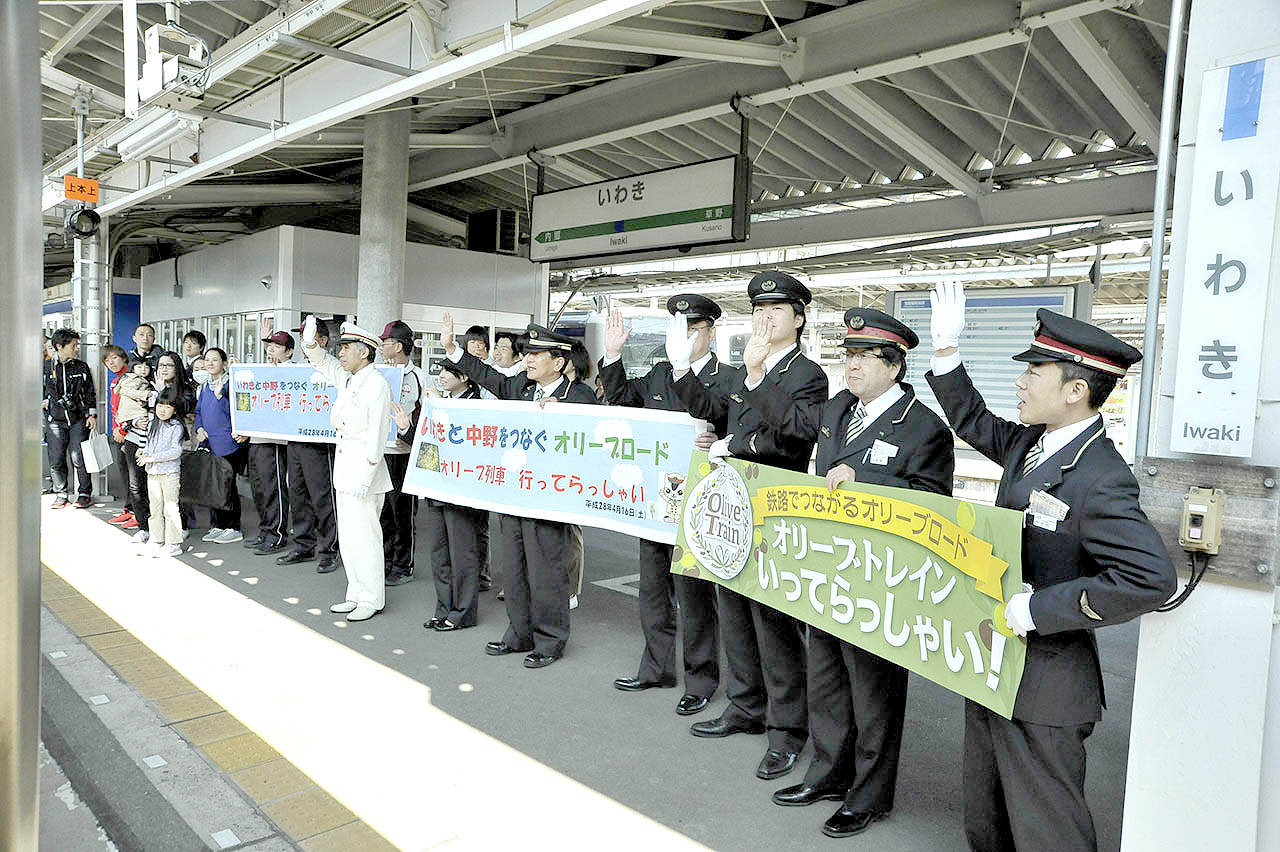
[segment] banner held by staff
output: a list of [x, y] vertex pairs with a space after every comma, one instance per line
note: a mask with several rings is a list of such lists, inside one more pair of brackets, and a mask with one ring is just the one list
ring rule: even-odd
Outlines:
[[[337, 436], [330, 420], [330, 409], [339, 391], [309, 364], [294, 363], [276, 365], [254, 363], [231, 365], [232, 410], [232, 433], [253, 437], [280, 439], [292, 441], [334, 443]], [[390, 384], [392, 402], [398, 402], [402, 388], [403, 367], [380, 364], [374, 366]], [[396, 433], [393, 421], [389, 426], [387, 446], [395, 447]]]
[[1021, 567], [1022, 514], [919, 491], [863, 484], [830, 492], [822, 478], [734, 459], [712, 466], [705, 453], [695, 452], [691, 461], [671, 572], [715, 582], [888, 660], [1010, 718], [1025, 663], [1026, 641], [1016, 638], [1004, 620], [1004, 601], [1022, 590]]
[[683, 413], [556, 403], [544, 407], [526, 402], [424, 398], [403, 488], [406, 493], [508, 514], [603, 528], [668, 544], [673, 543], [695, 436], [707, 426]]

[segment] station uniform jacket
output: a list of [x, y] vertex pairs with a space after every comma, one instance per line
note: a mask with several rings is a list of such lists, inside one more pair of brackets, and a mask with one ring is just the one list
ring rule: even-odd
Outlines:
[[[337, 359], [318, 346], [303, 349], [312, 366], [340, 390], [330, 410], [330, 420], [337, 433], [332, 482], [336, 495], [335, 506], [339, 547], [348, 582], [345, 600], [367, 605], [380, 612], [385, 602], [385, 586], [382, 532], [379, 515], [384, 496], [392, 487], [384, 456], [385, 446], [390, 427], [391, 389], [386, 380], [372, 364], [353, 374], [346, 373]], [[355, 492], [361, 486], [368, 487], [368, 494], [361, 498]]]
[[1023, 579], [1035, 589], [1029, 608], [1037, 629], [1028, 634], [1026, 664], [1013, 711], [1013, 725], [969, 701], [966, 708], [965, 773], [965, 821], [970, 844], [977, 849], [1092, 850], [1097, 843], [1083, 793], [1084, 765], [1083, 741], [1101, 715], [1104, 699], [1101, 667], [1093, 628], [1121, 623], [1162, 605], [1176, 589], [1176, 574], [1160, 538], [1140, 508], [1138, 486], [1130, 470], [1109, 439], [1100, 417], [1067, 445], [1022, 477], [1021, 463], [1046, 429], [1005, 421], [989, 411], [962, 365], [942, 375], [925, 375], [958, 436], [1005, 469], [996, 496], [996, 506], [1025, 511], [1033, 490], [1042, 490], [1068, 506], [1066, 514], [1051, 531], [1027, 522], [1022, 541]]
[[[561, 657], [569, 635], [569, 598], [571, 594], [568, 570], [572, 545], [568, 524], [531, 518], [500, 515], [499, 524], [505, 550], [503, 564], [506, 572], [504, 591], [510, 624], [503, 641], [514, 650], [533, 651], [552, 657]], [[500, 399], [533, 402], [539, 385], [522, 373], [508, 377], [463, 350], [457, 363], [462, 373]], [[598, 404], [593, 391], [583, 383], [562, 378], [554, 393], [557, 399], [569, 403]]]
[[[908, 681], [906, 669], [815, 628], [810, 631], [808, 651], [808, 691], [810, 730], [815, 752], [803, 782], [816, 788], [846, 790], [845, 806], [853, 811], [885, 813], [893, 807]], [[822, 476], [841, 463], [855, 470], [855, 482], [926, 491], [951, 496], [954, 471], [954, 437], [943, 421], [918, 400], [910, 384], [900, 383], [904, 394], [871, 422], [847, 445], [845, 439], [857, 398], [845, 388], [823, 406], [815, 472]], [[879, 465], [870, 452], [877, 441], [897, 447], [897, 453]]]
[[[646, 642], [636, 679], [646, 682], [667, 682], [675, 676], [676, 601], [682, 626], [682, 642], [686, 693], [707, 698], [717, 690], [719, 682], [719, 635], [715, 585], [704, 581], [671, 574], [672, 546], [641, 538], [641, 572], [639, 605], [642, 631]], [[608, 364], [601, 363], [599, 374], [608, 404], [685, 412], [685, 406], [675, 390], [671, 364], [667, 361], [658, 362], [644, 377], [628, 379], [621, 359]], [[712, 352], [696, 378], [724, 399], [740, 379], [739, 370], [720, 362]], [[711, 424], [717, 434], [725, 434], [722, 420]]]
[[[805, 678], [805, 650], [803, 625], [791, 617], [721, 587], [717, 589], [720, 624], [729, 672], [726, 690], [731, 704], [721, 718], [755, 724], [763, 720], [768, 728], [769, 748], [785, 752], [799, 752], [808, 736]], [[746, 370], [740, 371], [727, 395], [711, 392], [697, 378], [687, 374], [673, 384], [690, 415], [715, 423], [725, 420], [725, 433], [734, 435], [729, 445], [732, 456], [795, 471], [806, 471], [817, 438], [822, 407], [827, 398], [829, 384], [826, 374], [797, 347], [770, 368], [758, 386], [750, 390], [745, 387]]]

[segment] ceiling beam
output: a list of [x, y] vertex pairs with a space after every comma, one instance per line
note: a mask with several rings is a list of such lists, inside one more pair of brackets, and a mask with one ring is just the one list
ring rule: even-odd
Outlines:
[[111, 5], [91, 6], [70, 28], [44, 55], [43, 59], [52, 66], [56, 66], [87, 34], [115, 8]]
[[413, 76], [416, 72], [410, 68], [352, 52], [309, 39], [286, 33], [276, 33], [274, 37], [279, 44], [292, 48], [326, 56], [403, 77]]
[[1159, 118], [1101, 44], [1079, 19], [1051, 24], [1050, 29], [1107, 99], [1148, 147], [1155, 151], [1159, 141], [1160, 127]]
[[927, 139], [922, 136], [869, 96], [853, 86], [843, 86], [829, 90], [828, 94], [923, 165], [971, 198], [977, 198], [981, 191], [978, 181], [963, 168], [952, 161]]
[[615, 25], [603, 28], [588, 35], [563, 42], [568, 46], [657, 55], [682, 57], [754, 65], [778, 67], [794, 50], [780, 46], [647, 30]]
[[91, 84], [65, 71], [56, 68], [46, 59], [41, 59], [41, 84], [68, 95], [74, 95], [79, 91], [91, 96], [93, 102], [110, 111], [123, 114], [124, 106], [124, 98], [102, 87]]

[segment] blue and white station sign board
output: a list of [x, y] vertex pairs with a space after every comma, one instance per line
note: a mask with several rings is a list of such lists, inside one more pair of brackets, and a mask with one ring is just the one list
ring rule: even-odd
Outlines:
[[742, 158], [730, 156], [700, 163], [609, 180], [532, 196], [530, 258], [535, 262], [613, 254], [668, 247], [746, 240], [750, 165]]
[[1280, 56], [1205, 71], [1195, 147], [1182, 293], [1182, 316], [1194, 319], [1181, 323], [1169, 445], [1173, 451], [1237, 457], [1252, 456], [1258, 405], [1264, 322], [1272, 271], [1277, 210], [1280, 191]]

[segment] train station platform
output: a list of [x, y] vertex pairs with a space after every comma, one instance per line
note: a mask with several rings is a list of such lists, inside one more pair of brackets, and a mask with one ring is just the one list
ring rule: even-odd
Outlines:
[[[367, 850], [636, 849], [797, 850], [839, 845], [819, 832], [836, 803], [800, 808], [774, 807], [769, 794], [800, 779], [809, 750], [792, 776], [766, 783], [753, 777], [765, 738], [694, 739], [688, 723], [720, 712], [723, 690], [700, 717], [674, 714], [680, 688], [625, 694], [612, 689], [612, 678], [634, 673], [641, 647], [636, 611], [634, 539], [586, 529], [586, 579], [566, 656], [549, 669], [526, 670], [517, 655], [493, 659], [482, 648], [506, 628], [505, 610], [493, 591], [483, 595], [478, 628], [438, 634], [421, 628], [434, 604], [424, 537], [419, 536], [418, 579], [387, 591], [387, 609], [368, 622], [348, 623], [326, 609], [344, 593], [343, 573], [318, 575], [313, 562], [283, 567], [240, 546], [203, 543], [193, 530], [179, 558], [152, 557], [106, 521], [118, 505], [52, 511], [47, 497], [42, 519], [45, 700], [74, 705], [110, 734], [108, 745], [126, 766], [100, 791], [102, 808], [139, 786], [168, 802], [164, 829], [211, 849]], [[960, 815], [962, 702], [957, 696], [912, 676], [896, 807], [890, 817], [845, 846], [882, 852], [959, 852], [965, 848]], [[1134, 624], [1099, 631], [1110, 708], [1089, 742], [1089, 797], [1103, 850], [1118, 850], [1138, 627]]]

